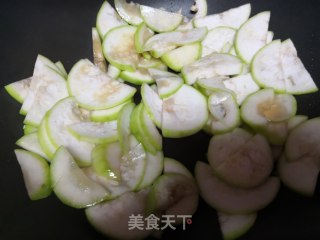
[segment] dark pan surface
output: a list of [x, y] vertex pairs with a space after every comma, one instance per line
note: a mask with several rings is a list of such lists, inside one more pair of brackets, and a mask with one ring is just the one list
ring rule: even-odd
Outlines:
[[[22, 125], [23, 117], [18, 114], [20, 105], [10, 98], [3, 88], [6, 84], [32, 75], [33, 67], [37, 54], [40, 53], [55, 61], [61, 60], [69, 71], [75, 62], [82, 58], [91, 58], [91, 27], [95, 25], [96, 14], [102, 3], [102, 0], [52, 1], [37, 1], [33, 0], [25, 1], [10, 0], [1, 2], [0, 9], [0, 44], [1, 48], [0, 67], [0, 240], [7, 240], [54, 240], [75, 239], [80, 240], [107, 239], [94, 230], [87, 222], [82, 210], [76, 210], [64, 205], [53, 195], [46, 199], [34, 202], [29, 200], [25, 189], [21, 172], [13, 152], [16, 147], [14, 142], [22, 136]], [[320, 85], [320, 28], [319, 24], [320, 0], [252, 0], [253, 13], [266, 10], [271, 10], [271, 18], [270, 29], [275, 32], [275, 38], [285, 39], [290, 37], [296, 45], [299, 55], [319, 87]], [[315, 198], [311, 199], [302, 197], [282, 187], [278, 197], [270, 206], [260, 212], [255, 226], [241, 239], [320, 239], [320, 200]], [[187, 227], [187, 231], [173, 231], [164, 233], [164, 239], [176, 239], [180, 237], [186, 239], [220, 239], [221, 235], [219, 231], [216, 212], [201, 201], [198, 211], [193, 218], [193, 223]], [[184, 162], [192, 171], [196, 160], [205, 158], [209, 137], [201, 132], [193, 137], [177, 140], [165, 140], [164, 154]], [[298, 113], [307, 114], [311, 117], [320, 116], [320, 92], [298, 97]], [[182, 8], [184, 14], [188, 14], [188, 9], [192, 4], [192, 0], [168, 0], [160, 1], [136, 0], [138, 2], [158, 7], [165, 7], [171, 10]], [[209, 13], [219, 12], [239, 5], [248, 2], [243, 0], [208, 0]]]

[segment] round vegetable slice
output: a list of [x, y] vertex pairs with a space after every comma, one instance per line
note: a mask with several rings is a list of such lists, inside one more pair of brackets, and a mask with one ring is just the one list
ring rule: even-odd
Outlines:
[[60, 147], [55, 154], [50, 168], [51, 178], [53, 189], [58, 198], [64, 203], [69, 206], [76, 208], [82, 208], [94, 205], [108, 198], [109, 192], [108, 194], [107, 190], [97, 183], [88, 178], [78, 166], [71, 155], [64, 147]]
[[162, 119], [162, 134], [164, 137], [177, 138], [189, 136], [197, 132], [202, 129], [208, 118], [207, 102], [205, 97], [197, 90], [190, 86], [184, 84], [176, 93], [167, 98], [163, 100]]
[[208, 164], [197, 161], [195, 169], [195, 176], [200, 190], [200, 194], [205, 201], [211, 206], [218, 210], [226, 213], [235, 214], [246, 214], [253, 213], [264, 208], [274, 200], [280, 188], [280, 180], [276, 177], [269, 177], [268, 180], [261, 185], [255, 188], [245, 189], [233, 187], [220, 180], [212, 173], [212, 169]]
[[140, 8], [141, 14], [144, 21], [148, 26], [148, 27], [157, 32], [167, 32], [172, 31], [179, 26], [183, 19], [182, 15], [177, 13], [169, 12], [147, 6], [141, 5]]
[[256, 53], [260, 49], [266, 44], [267, 38], [268, 27], [270, 18], [270, 12], [266, 11], [258, 14], [252, 17], [241, 26], [238, 31], [236, 35], [235, 42], [235, 48], [238, 56], [245, 62], [249, 64]]
[[70, 95], [74, 96], [79, 105], [86, 109], [93, 110], [100, 110], [110, 108], [118, 105], [130, 99], [136, 93], [136, 89], [120, 82], [112, 79], [89, 61], [83, 59], [74, 65], [69, 75], [68, 80], [68, 84]]
[[49, 166], [45, 159], [34, 153], [23, 150], [18, 149], [15, 150], [15, 154], [22, 171], [25, 184], [28, 194], [31, 200], [36, 200], [44, 198], [50, 195], [52, 191], [51, 187], [50, 178], [50, 173]]
[[137, 28], [133, 26], [121, 26], [116, 28], [115, 28], [108, 32], [103, 41], [103, 51], [106, 58], [110, 63], [122, 70], [134, 71], [139, 60], [139, 56], [135, 49], [134, 36]]
[[133, 3], [134, 2], [127, 3], [126, 0], [114, 0], [115, 9], [116, 9], [118, 13], [127, 23], [135, 25], [139, 25], [143, 20], [141, 16], [140, 11], [139, 4]]

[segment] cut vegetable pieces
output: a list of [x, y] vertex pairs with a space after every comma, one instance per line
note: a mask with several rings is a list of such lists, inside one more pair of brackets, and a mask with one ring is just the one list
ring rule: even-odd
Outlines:
[[56, 67], [60, 70], [59, 71], [64, 78], [67, 79], [68, 74], [62, 62], [60, 61], [59, 61], [55, 63]]
[[142, 5], [140, 7], [141, 14], [144, 21], [150, 29], [151, 29], [157, 32], [167, 32], [172, 31], [178, 27], [182, 21], [183, 20], [183, 16], [181, 14], [177, 13], [169, 12], [151, 7]]
[[218, 27], [209, 31], [208, 33], [201, 43], [202, 47], [202, 57], [206, 56], [214, 52], [219, 53], [223, 51], [227, 53], [229, 52], [229, 50], [224, 50], [226, 44], [228, 44], [231, 46], [228, 48], [231, 48], [234, 42], [236, 31], [235, 29], [228, 27]]
[[110, 77], [114, 79], [118, 79], [119, 76], [121, 72], [121, 70], [115, 66], [114, 66], [111, 64], [109, 64], [107, 68], [107, 73]]
[[280, 180], [276, 177], [269, 177], [268, 180], [258, 187], [249, 189], [245, 189], [233, 187], [225, 183], [215, 176], [212, 172], [211, 167], [207, 164], [197, 161], [195, 169], [195, 174], [196, 178], [202, 198], [211, 206], [218, 210], [226, 213], [235, 214], [246, 214], [253, 213], [264, 208], [274, 200], [280, 188]]
[[83, 117], [79, 108], [74, 98], [70, 97], [62, 100], [57, 103], [49, 112], [47, 116], [47, 120], [45, 121], [47, 133], [53, 145], [57, 148], [60, 146], [66, 147], [70, 152], [77, 162], [79, 166], [87, 166], [91, 164], [91, 152], [94, 146], [93, 144], [87, 142], [81, 141], [76, 138], [69, 132], [68, 128], [71, 124], [78, 123], [82, 121]]
[[267, 45], [257, 52], [252, 61], [251, 68], [252, 76], [259, 85], [264, 88], [273, 88], [277, 92], [285, 92], [286, 90], [284, 79], [283, 71], [281, 63], [281, 40], [275, 40]]
[[168, 67], [177, 72], [181, 71], [182, 67], [186, 65], [190, 64], [197, 60], [201, 55], [201, 50], [202, 48], [200, 43], [193, 43], [195, 44], [185, 45], [183, 46], [170, 51], [165, 53], [161, 58], [161, 59]]
[[131, 192], [125, 193], [118, 198], [111, 201], [107, 201], [92, 207], [86, 209], [85, 212], [88, 220], [91, 225], [100, 232], [110, 237], [115, 238], [122, 239], [126, 240], [139, 239], [145, 238], [153, 232], [150, 230], [141, 230], [137, 228], [130, 229], [128, 226], [129, 216], [137, 216], [138, 214], [145, 218], [146, 203], [149, 189], [145, 189], [138, 192]]
[[184, 175], [186, 177], [191, 178], [189, 179], [194, 179], [192, 175], [188, 169], [180, 162], [172, 158], [165, 157], [164, 160], [164, 168], [163, 170], [164, 174], [168, 173], [172, 173]]
[[123, 154], [127, 154], [130, 149], [129, 146], [129, 138], [131, 133], [130, 126], [130, 121], [131, 115], [135, 106], [135, 104], [133, 103], [128, 103], [122, 108], [119, 114], [119, 116], [117, 120], [118, 135], [119, 141], [122, 151]]
[[270, 18], [270, 12], [266, 11], [258, 14], [252, 17], [240, 27], [236, 35], [235, 40], [235, 47], [237, 54], [242, 60], [248, 64], [250, 63], [253, 57], [257, 52], [260, 49], [266, 44], [267, 38], [268, 27]]
[[94, 205], [108, 198], [109, 192], [101, 186], [87, 177], [78, 166], [69, 152], [64, 147], [60, 147], [55, 154], [52, 162], [50, 170], [53, 189], [57, 197], [65, 204], [72, 207], [77, 208], [83, 208]]
[[118, 13], [127, 23], [135, 25], [139, 25], [143, 20], [140, 13], [140, 9], [139, 4], [133, 3], [134, 2], [127, 3], [126, 0], [114, 0], [115, 9], [116, 9]]
[[5, 86], [5, 88], [9, 95], [17, 101], [22, 104], [28, 93], [32, 77], [31, 77], [15, 82], [11, 83]]
[[248, 232], [250, 228], [254, 225], [255, 222], [257, 217], [257, 213], [247, 214], [227, 214], [222, 212], [218, 212], [218, 216], [220, 227], [223, 237], [224, 240], [233, 240], [238, 238]]
[[104, 143], [108, 143], [116, 141], [118, 138], [117, 124], [117, 120], [113, 120], [113, 121], [103, 123], [85, 122], [81, 122], [72, 124], [68, 126], [68, 130], [78, 139], [96, 144]]
[[154, 80], [150, 75], [146, 69], [140, 68], [141, 69], [136, 69], [134, 72], [130, 71], [122, 71], [120, 75], [120, 78], [126, 81], [136, 85], [141, 85], [144, 83], [150, 84], [154, 82]]
[[303, 157], [296, 161], [291, 162], [287, 160], [285, 156], [282, 156], [279, 161], [277, 168], [279, 176], [282, 182], [289, 188], [296, 192], [306, 196], [312, 197], [316, 188], [317, 181], [319, 173], [320, 168], [320, 164], [318, 160], [311, 157]]
[[30, 125], [24, 125], [23, 128], [24, 135], [27, 135], [38, 131], [38, 127], [37, 127]]
[[68, 84], [70, 95], [74, 96], [78, 104], [82, 107], [91, 110], [100, 110], [110, 108], [118, 105], [130, 99], [135, 93], [136, 89], [130, 86], [123, 84], [118, 81], [112, 79], [106, 74], [88, 60], [84, 59], [79, 61], [75, 64], [70, 72], [68, 80]]
[[[105, 72], [107, 71], [107, 67], [103, 53], [102, 48], [100, 37], [98, 32], [96, 28], [92, 28], [92, 41], [93, 57], [93, 61], [96, 66], [98, 66], [101, 70], [101, 71]], [[67, 78], [67, 75], [66, 76]]]
[[25, 184], [28, 194], [31, 200], [36, 200], [44, 198], [50, 195], [52, 191], [51, 187], [50, 178], [50, 173], [49, 166], [45, 159], [34, 153], [19, 149], [15, 150], [15, 154], [22, 171]]
[[144, 49], [143, 48], [147, 40], [154, 35], [154, 32], [146, 26], [146, 25], [144, 22], [140, 24], [137, 29], [134, 36], [135, 50], [136, 48], [137, 53], [143, 53], [144, 51]]
[[226, 88], [232, 91], [235, 95], [238, 105], [241, 105], [246, 97], [253, 93], [258, 91], [260, 88], [252, 78], [250, 73], [246, 74], [227, 79], [224, 80], [223, 83]]
[[308, 116], [304, 115], [296, 115], [294, 116], [288, 120], [288, 130], [290, 131], [297, 127], [298, 126], [302, 123], [308, 120]]
[[297, 52], [293, 43], [290, 39], [285, 40], [287, 41], [282, 42], [281, 47], [281, 61], [284, 74], [286, 89], [287, 92], [293, 94], [302, 94], [314, 92], [318, 90], [318, 88], [314, 82], [312, 78], [297, 55]]
[[197, 80], [204, 78], [209, 78], [217, 76], [226, 76], [240, 74], [243, 68], [243, 64], [240, 59], [234, 56], [227, 54], [211, 53], [213, 54], [208, 55], [205, 57], [201, 58], [197, 61], [182, 68], [182, 73], [183, 77], [187, 84], [193, 85]]
[[42, 157], [46, 159], [48, 159], [48, 157], [44, 152], [40, 144], [38, 137], [38, 133], [36, 132], [25, 135], [19, 139], [16, 143], [19, 146], [29, 151], [37, 154]]
[[108, 1], [104, 1], [98, 13], [96, 21], [96, 26], [101, 38], [103, 39], [106, 34], [107, 33], [113, 28], [127, 24], [118, 14]]
[[103, 46], [102, 44], [104, 55], [109, 62], [113, 65], [117, 67], [122, 70], [134, 71], [139, 60], [139, 56], [135, 48], [135, 33], [137, 28], [133, 26], [119, 26], [121, 27], [114, 28], [106, 35], [103, 41]]
[[194, 20], [194, 26], [198, 28], [199, 27], [206, 27], [210, 30], [217, 27], [222, 26], [231, 27], [237, 29], [245, 22], [247, 21], [250, 15], [251, 11], [251, 6], [250, 4], [246, 4], [244, 5], [230, 9], [224, 12], [217, 14], [209, 15], [202, 18], [198, 18]]
[[189, 136], [197, 132], [202, 129], [208, 118], [207, 102], [205, 97], [198, 91], [192, 87], [184, 84], [176, 93], [167, 98], [163, 100], [162, 117], [162, 123], [161, 127], [162, 131], [162, 135], [165, 137], [174, 138]]
[[147, 84], [143, 84], [141, 88], [141, 96], [145, 107], [147, 112], [153, 121], [157, 126], [157, 127], [161, 128], [162, 120], [162, 108], [163, 102], [160, 98], [158, 94], [148, 85]]
[[90, 120], [94, 122], [105, 122], [110, 121], [117, 120], [119, 113], [123, 107], [127, 104], [132, 102], [131, 98], [130, 100], [129, 100], [114, 107], [108, 109], [102, 110], [94, 110], [90, 112]]

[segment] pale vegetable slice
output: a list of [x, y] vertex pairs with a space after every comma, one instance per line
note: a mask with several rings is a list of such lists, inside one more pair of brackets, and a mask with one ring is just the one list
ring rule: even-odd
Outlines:
[[252, 61], [251, 66], [251, 72], [252, 76], [257, 83], [263, 88], [273, 88], [277, 92], [285, 92], [286, 90], [283, 71], [281, 64], [281, 40], [275, 40], [267, 45], [257, 52]]
[[235, 48], [238, 56], [245, 62], [249, 64], [256, 53], [260, 49], [266, 44], [267, 38], [268, 27], [270, 18], [270, 12], [266, 11], [267, 12], [262, 12], [252, 17], [245, 23], [240, 27], [236, 35], [235, 40]]
[[118, 121], [117, 124], [119, 141], [123, 154], [127, 154], [130, 149], [129, 146], [129, 138], [131, 133], [130, 128], [130, 118], [132, 113], [135, 106], [135, 104], [133, 103], [128, 103], [123, 107], [119, 113], [119, 116], [117, 120]]
[[130, 71], [122, 71], [120, 75], [120, 78], [126, 81], [132, 83], [136, 85], [141, 85], [144, 83], [150, 84], [154, 82], [154, 80], [150, 75], [146, 69], [145, 69], [139, 68], [141, 69], [136, 69], [134, 72]]
[[217, 77], [204, 78], [198, 79], [195, 85], [199, 88], [202, 93], [209, 97], [213, 92], [222, 91], [228, 92], [231, 94], [235, 94], [231, 91], [230, 91], [225, 87], [224, 82], [228, 78], [224, 76], [215, 76]]
[[146, 152], [144, 149], [142, 144], [138, 142], [136, 138], [132, 135], [130, 135], [129, 138], [129, 151], [122, 156], [120, 163], [120, 169], [121, 177], [122, 179], [131, 190], [137, 190], [140, 184], [143, 180], [147, 163]]
[[208, 106], [210, 113], [209, 123], [211, 131], [214, 134], [224, 133], [233, 129], [240, 125], [240, 114], [239, 107], [233, 95], [228, 92], [222, 91], [217, 91], [210, 95], [208, 102]]
[[181, 77], [179, 76], [166, 71], [163, 71], [152, 68], [148, 70], [151, 76], [155, 79], [157, 86], [157, 91], [161, 99], [168, 97], [176, 92], [183, 85], [183, 81]]
[[79, 108], [76, 103], [75, 99], [73, 97], [69, 97], [62, 100], [57, 103], [49, 112], [47, 116], [47, 120], [45, 121], [47, 133], [53, 145], [57, 148], [60, 146], [63, 146], [67, 148], [76, 160], [80, 166], [87, 166], [91, 164], [91, 152], [94, 146], [93, 144], [87, 142], [81, 141], [76, 138], [69, 132], [68, 127], [69, 125], [80, 122], [82, 121], [83, 117]]
[[199, 59], [201, 55], [201, 50], [202, 48], [200, 43], [193, 43], [195, 44], [185, 45], [183, 46], [170, 51], [165, 53], [161, 58], [161, 59], [168, 67], [177, 72], [181, 71], [182, 67], [186, 65], [190, 64]]
[[[217, 177], [218, 177], [226, 183], [236, 187], [247, 188], [251, 188], [256, 187], [260, 185], [266, 181], [271, 172], [273, 168], [273, 159], [270, 147], [267, 140], [264, 136], [258, 134], [254, 136], [243, 145], [239, 147], [236, 151], [230, 154], [226, 154], [224, 159], [216, 158], [215, 155], [220, 155], [222, 154], [215, 151], [210, 151], [209, 161], [211, 166], [214, 166], [213, 170]], [[209, 147], [210, 149], [215, 142], [216, 141], [211, 141]]]
[[298, 126], [302, 123], [308, 120], [308, 116], [304, 115], [296, 115], [294, 116], [288, 120], [288, 130], [290, 131], [297, 127]]
[[24, 125], [23, 128], [24, 135], [27, 135], [38, 131], [38, 127], [37, 127], [30, 125]]
[[147, 26], [143, 21], [138, 27], [135, 33], [134, 40], [135, 46], [135, 50], [136, 48], [137, 53], [143, 53], [144, 51], [144, 49], [143, 48], [147, 40], [154, 35], [154, 32], [150, 29]]
[[5, 90], [7, 91], [9, 95], [17, 101], [22, 104], [28, 93], [32, 77], [31, 77], [15, 82], [11, 83], [5, 86]]
[[118, 198], [111, 201], [107, 201], [92, 207], [86, 209], [85, 212], [87, 218], [90, 224], [97, 230], [103, 234], [112, 238], [128, 240], [137, 239], [141, 239], [145, 238], [152, 233], [152, 230], [142, 230], [135, 228], [129, 229], [128, 221], [130, 220], [130, 216], [137, 216], [139, 213], [143, 218], [148, 216], [145, 215], [147, 197], [148, 195], [149, 189], [145, 189], [138, 192], [129, 192], [122, 195]]
[[146, 152], [146, 165], [144, 175], [142, 180], [139, 184], [138, 189], [142, 189], [147, 187], [153, 184], [155, 181], [161, 174], [163, 170], [164, 162], [163, 158], [164, 160], [163, 152], [161, 151], [159, 151], [155, 154], [151, 154], [153, 153]]
[[107, 190], [97, 183], [88, 178], [82, 171], [77, 164], [71, 155], [64, 147], [60, 147], [55, 154], [51, 164], [50, 170], [51, 176], [52, 186], [55, 193], [58, 198], [65, 204], [72, 207], [77, 208], [83, 208], [94, 205], [107, 199], [109, 194]]
[[287, 120], [294, 116], [296, 112], [297, 108], [297, 104], [295, 99], [292, 95], [288, 94], [276, 94], [273, 89], [263, 89], [247, 97], [243, 103], [241, 107], [241, 116], [244, 121], [252, 127], [263, 126], [270, 122], [279, 122]]
[[272, 42], [273, 41], [274, 33], [275, 32], [269, 31], [267, 33], [267, 38], [266, 43], [268, 44]]
[[16, 143], [19, 147], [23, 148], [31, 152], [33, 152], [46, 159], [48, 159], [48, 157], [44, 152], [40, 144], [37, 132], [35, 132], [27, 135], [25, 135], [19, 139]]
[[230, 27], [237, 29], [245, 22], [247, 21], [250, 15], [251, 11], [251, 6], [250, 4], [246, 4], [244, 5], [230, 9], [224, 12], [217, 14], [209, 15], [202, 18], [198, 18], [194, 20], [194, 26], [197, 27], [207, 27], [209, 31], [210, 30], [217, 27], [221, 26], [225, 26]]
[[191, 85], [195, 83], [199, 79], [204, 78], [208, 78], [218, 76], [224, 76], [240, 74], [242, 71], [243, 65], [242, 61], [238, 58], [234, 56], [227, 54], [212, 53], [212, 54], [206, 56], [193, 63], [183, 67], [181, 71], [184, 79], [185, 79], [186, 83]]
[[67, 79], [68, 74], [62, 62], [61, 61], [57, 61], [55, 64], [56, 66], [59, 70], [59, 71], [64, 78]]
[[169, 97], [163, 100], [162, 119], [162, 134], [164, 137], [177, 138], [182, 137], [189, 136], [197, 132], [202, 129], [208, 118], [207, 102], [205, 97], [198, 91], [192, 87], [184, 84], [177, 92]]
[[124, 25], [128, 24], [121, 18], [110, 4], [108, 1], [104, 1], [97, 15], [96, 24], [96, 26], [101, 38], [105, 38], [103, 37], [113, 28]]
[[31, 200], [36, 200], [45, 198], [50, 195], [52, 191], [51, 187], [50, 178], [50, 171], [49, 166], [45, 159], [34, 153], [23, 150], [15, 150], [15, 154], [22, 171], [25, 184], [28, 194]]
[[117, 120], [101, 123], [87, 122], [81, 122], [72, 124], [68, 126], [68, 130], [76, 137], [80, 140], [86, 141], [89, 142], [96, 144], [113, 142], [117, 140], [118, 138], [117, 123]]
[[160, 128], [162, 124], [162, 108], [163, 102], [160, 98], [158, 94], [148, 85], [147, 84], [143, 84], [141, 88], [141, 96], [145, 107], [147, 112], [150, 116], [154, 123]]
[[251, 229], [255, 222], [257, 217], [257, 213], [247, 214], [229, 214], [221, 212], [218, 212], [218, 216], [220, 227], [223, 237], [224, 240], [231, 240], [236, 239], [243, 235]]
[[183, 175], [191, 179], [194, 179], [192, 175], [188, 169], [180, 162], [172, 158], [165, 157], [164, 160], [164, 168], [163, 170], [164, 174], [168, 173], [172, 173], [179, 174]]
[[319, 163], [320, 149], [319, 151], [320, 135], [320, 118], [314, 118], [304, 122], [292, 130], [289, 134], [286, 143], [285, 147], [285, 151], [286, 157], [289, 162], [293, 161], [297, 161], [302, 158], [308, 158], [306, 157], [312, 158]]
[[46, 114], [41, 123], [38, 129], [38, 140], [41, 147], [44, 153], [48, 156], [47, 160], [51, 161], [56, 150], [57, 150], [57, 146], [53, 143], [49, 136], [46, 125], [47, 125], [48, 118], [47, 115], [49, 114]]
[[68, 96], [67, 85], [65, 80], [62, 76], [52, 69], [47, 66], [43, 66], [41, 70], [40, 69], [38, 73], [38, 77], [34, 77], [31, 79], [41, 78], [40, 82], [37, 89], [34, 93], [34, 100], [28, 112], [24, 121], [25, 124], [29, 124], [31, 125], [38, 126], [46, 113], [55, 103], [64, 98]]
[[320, 168], [319, 161], [311, 157], [304, 157], [296, 161], [292, 162], [287, 161], [286, 157], [283, 155], [280, 159], [277, 168], [279, 176], [282, 182], [289, 188], [296, 192], [306, 196], [312, 197], [315, 191], [318, 177]]
[[175, 31], [164, 33], [157, 34], [149, 38], [146, 42], [144, 46], [144, 51], [155, 51], [164, 53], [173, 49], [179, 46], [195, 43], [202, 41], [207, 34], [207, 29], [205, 28], [196, 28], [194, 29], [187, 30], [181, 31]]
[[79, 60], [73, 67], [70, 72], [68, 80], [68, 84], [70, 95], [74, 96], [79, 105], [84, 108], [91, 110], [98, 110], [110, 108], [118, 105], [130, 99], [135, 93], [136, 89], [128, 85], [119, 82], [110, 78], [106, 73], [102, 72], [99, 68], [94, 65], [87, 59]]
[[94, 122], [105, 122], [110, 121], [117, 120], [119, 113], [123, 107], [127, 104], [132, 102], [131, 98], [130, 100], [129, 100], [114, 107], [108, 109], [102, 110], [94, 110], [90, 112], [90, 120]]
[[102, 44], [104, 55], [109, 62], [115, 66], [122, 70], [131, 70], [131, 71], [135, 70], [137, 64], [139, 60], [139, 56], [136, 51], [134, 43], [135, 39], [134, 38], [137, 28], [133, 26], [119, 26], [121, 27], [114, 28], [108, 32], [104, 39]]
[[121, 72], [121, 70], [115, 66], [111, 64], [109, 64], [107, 68], [107, 73], [111, 78], [116, 79], [118, 78]]
[[101, 71], [105, 72], [107, 71], [107, 67], [103, 53], [102, 48], [100, 37], [98, 32], [96, 28], [92, 28], [92, 39], [93, 57], [93, 63], [101, 69]]
[[[208, 32], [208, 33], [201, 43], [202, 47], [202, 57], [203, 57], [210, 54], [214, 52], [221, 53], [226, 44], [230, 44], [230, 48], [233, 45], [236, 32], [236, 30], [232, 28], [228, 27], [216, 27]], [[227, 52], [229, 51], [224, 51]]]
[[252, 78], [251, 73], [247, 73], [249, 74], [246, 74], [227, 79], [223, 81], [224, 86], [228, 89], [235, 93], [236, 98], [238, 105], [241, 105], [246, 97], [253, 93], [258, 91], [260, 88]]
[[159, 59], [154, 58], [150, 57], [152, 58], [144, 58], [140, 59], [139, 63], [138, 64], [138, 68], [145, 69], [147, 69], [149, 72], [149, 69], [158, 69], [164, 71], [168, 70], [167, 69], [167, 66]]
[[255, 188], [247, 189], [238, 188], [228, 185], [222, 181], [217, 178], [212, 172], [211, 168], [208, 164], [197, 161], [195, 169], [195, 174], [199, 189], [202, 197], [206, 202], [208, 204], [218, 210], [226, 213], [235, 214], [246, 214], [253, 213], [264, 208], [274, 200], [280, 188], [280, 180], [276, 177], [269, 177], [268, 180], [261, 185]]
[[286, 89], [287, 92], [293, 94], [304, 94], [318, 91], [318, 87], [317, 87], [309, 73], [304, 66], [301, 60], [297, 55], [297, 51], [293, 43], [290, 39], [285, 40], [287, 41], [282, 42], [281, 47], [281, 61], [284, 74]]
[[[181, 174], [175, 173], [167, 173], [160, 176], [153, 185], [150, 192], [148, 199], [148, 212], [153, 212], [161, 214], [178, 216], [179, 215], [193, 215], [198, 207], [198, 200], [199, 196], [198, 189], [194, 180], [187, 177]], [[174, 222], [179, 224], [179, 218]]]
[[182, 21], [183, 20], [183, 16], [181, 14], [177, 13], [170, 12], [162, 10], [147, 6], [141, 5], [140, 8], [141, 14], [144, 21], [150, 29], [151, 29], [157, 32], [167, 32], [172, 31], [178, 27]]
[[43, 68], [46, 66], [50, 68], [58, 73], [60, 71], [57, 67], [52, 61], [45, 57], [39, 54], [36, 60], [34, 69], [29, 88], [28, 93], [26, 96], [20, 111], [21, 114], [26, 115], [26, 114], [32, 106], [32, 105], [35, 100], [35, 96], [38, 90], [39, 86], [43, 85], [44, 81], [43, 82], [42, 71], [47, 68]]
[[135, 25], [139, 25], [143, 20], [140, 13], [140, 9], [139, 4], [133, 3], [134, 2], [127, 3], [126, 0], [114, 0], [115, 9], [116, 9], [118, 13], [127, 23]]

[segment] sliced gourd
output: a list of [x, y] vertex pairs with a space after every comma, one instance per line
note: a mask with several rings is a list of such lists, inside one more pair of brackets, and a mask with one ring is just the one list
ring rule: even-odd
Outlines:
[[122, 108], [119, 114], [119, 116], [117, 120], [118, 135], [119, 141], [122, 151], [123, 154], [127, 154], [129, 150], [129, 138], [131, 133], [130, 128], [130, 118], [132, 113], [135, 106], [135, 104], [133, 103], [128, 103]]
[[90, 112], [90, 120], [94, 122], [105, 122], [110, 121], [117, 120], [119, 113], [123, 107], [127, 104], [132, 102], [131, 98], [130, 100], [129, 100], [114, 107], [108, 109], [102, 110], [94, 110]]
[[148, 69], [139, 68], [141, 69], [136, 69], [134, 72], [130, 71], [122, 71], [120, 75], [120, 78], [126, 81], [137, 85], [141, 85], [144, 83], [150, 84], [154, 82], [154, 80], [150, 75], [147, 70]]
[[18, 149], [15, 150], [15, 154], [22, 171], [25, 184], [28, 194], [31, 200], [36, 200], [45, 198], [50, 195], [52, 191], [51, 187], [50, 178], [50, 171], [49, 166], [45, 159], [34, 153], [23, 150]]
[[150, 29], [147, 26], [143, 21], [138, 27], [135, 33], [134, 40], [135, 46], [135, 50], [136, 48], [137, 53], [142, 53], [144, 52], [144, 48], [143, 48], [147, 40], [154, 35], [154, 32]]
[[192, 175], [188, 169], [180, 162], [172, 158], [165, 157], [164, 160], [164, 168], [163, 170], [165, 174], [168, 173], [174, 173], [183, 175], [191, 179], [194, 179]]
[[256, 53], [260, 49], [266, 44], [267, 38], [268, 27], [270, 18], [270, 12], [266, 11], [267, 12], [262, 12], [252, 17], [241, 26], [238, 31], [236, 35], [235, 42], [235, 48], [238, 56], [245, 62], [249, 64]]
[[140, 11], [139, 4], [133, 3], [134, 2], [127, 3], [126, 0], [114, 0], [115, 9], [116, 9], [118, 13], [127, 23], [135, 25], [139, 25], [143, 20], [141, 16]]
[[84, 58], [74, 65], [70, 72], [68, 80], [68, 84], [70, 95], [74, 96], [79, 105], [84, 108], [91, 110], [98, 110], [110, 108], [118, 105], [130, 99], [135, 93], [136, 89], [120, 82], [112, 79], [106, 74], [88, 60]]
[[38, 131], [38, 127], [37, 127], [30, 125], [26, 124], [28, 125], [24, 125], [23, 128], [24, 135], [29, 135], [27, 134], [33, 133]]
[[107, 71], [107, 67], [103, 53], [102, 48], [100, 37], [98, 32], [96, 28], [92, 28], [92, 39], [93, 57], [93, 63], [101, 69], [101, 71], [105, 72]]
[[116, 79], [118, 78], [121, 72], [121, 70], [115, 66], [111, 64], [109, 64], [107, 68], [107, 73], [111, 78]]
[[181, 14], [177, 13], [170, 12], [162, 10], [147, 6], [141, 5], [140, 8], [141, 14], [144, 21], [150, 29], [151, 29], [157, 32], [167, 32], [172, 31], [178, 27], [182, 21], [183, 20], [183, 16]]
[[46, 159], [48, 159], [48, 157], [43, 150], [40, 144], [37, 132], [34, 132], [27, 135], [25, 135], [19, 139], [16, 143], [19, 146], [31, 152], [33, 152]]
[[269, 31], [267, 33], [267, 38], [266, 43], [268, 44], [272, 42], [273, 41], [274, 33], [275, 32]]
[[15, 82], [11, 83], [5, 86], [5, 88], [9, 95], [17, 101], [22, 104], [28, 93], [30, 85], [32, 79], [31, 77]]

